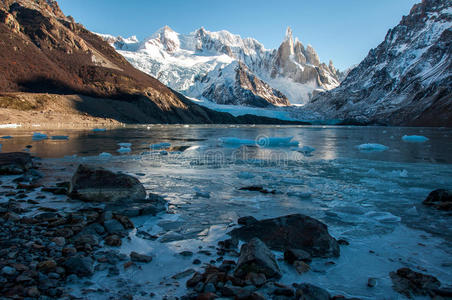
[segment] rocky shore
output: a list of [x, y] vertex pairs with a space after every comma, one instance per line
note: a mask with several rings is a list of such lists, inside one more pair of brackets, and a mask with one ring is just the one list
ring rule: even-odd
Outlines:
[[[137, 229], [134, 220], [143, 216], [150, 218], [167, 210], [166, 201], [161, 196], [147, 192], [139, 180], [129, 175], [83, 164], [77, 166], [71, 180], [43, 186], [42, 180], [44, 176], [39, 170], [39, 164], [27, 153], [0, 153], [0, 197], [0, 220], [2, 224], [0, 232], [0, 298], [23, 299], [37, 298], [42, 299], [91, 299], [95, 298], [118, 299], [135, 299], [158, 298], [155, 293], [144, 285], [126, 281], [119, 275], [131, 268], [140, 268], [159, 258], [148, 252], [130, 251], [126, 253], [119, 251], [120, 247], [132, 232], [144, 239], [155, 240], [164, 243], [175, 239], [169, 231], [162, 237]], [[199, 259], [193, 259], [193, 268], [182, 269], [171, 277], [172, 282], [186, 287], [185, 295], [178, 298], [169, 295], [166, 299], [303, 299], [307, 300], [354, 299], [343, 295], [332, 295], [326, 286], [321, 287], [303, 282], [302, 277], [291, 285], [282, 284], [278, 282], [282, 275], [282, 264], [288, 265], [300, 275], [311, 271], [310, 262], [320, 258], [333, 259], [340, 256], [341, 247], [354, 247], [345, 240], [333, 238], [325, 224], [306, 215], [294, 214], [275, 218], [258, 220], [251, 216], [239, 218], [236, 222], [241, 226], [234, 229], [212, 249], [199, 249], [210, 259], [199, 268], [202, 263]], [[443, 287], [436, 277], [404, 268], [389, 273], [394, 290], [406, 297], [427, 296], [436, 299], [451, 299], [452, 291]], [[448, 210], [451, 206], [450, 191], [438, 190], [431, 193], [424, 203], [442, 210]], [[100, 273], [116, 281], [117, 289], [103, 288], [92, 288], [91, 278]], [[41, 204], [54, 195], [74, 205], [72, 210], [61, 210]], [[367, 287], [371, 288], [379, 284], [375, 278], [369, 278]], [[185, 257], [194, 256], [192, 251], [182, 251], [178, 254]], [[274, 251], [284, 253], [284, 259], [278, 259]]]

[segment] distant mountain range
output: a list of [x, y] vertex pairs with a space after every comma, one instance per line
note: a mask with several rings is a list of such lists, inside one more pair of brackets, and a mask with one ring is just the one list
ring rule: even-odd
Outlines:
[[320, 62], [317, 54], [312, 46], [305, 46], [297, 39], [293, 40], [291, 28], [287, 29], [286, 37], [278, 49], [269, 50], [256, 40], [251, 38], [242, 38], [227, 31], [211, 32], [201, 28], [189, 34], [180, 34], [165, 26], [140, 43], [135, 37], [126, 39], [109, 35], [100, 35], [107, 41], [132, 64], [139, 69], [155, 77], [168, 86], [188, 96], [196, 98], [204, 98], [219, 104], [231, 104], [260, 107], [273, 106], [286, 106], [291, 104], [304, 104], [317, 93], [337, 87], [341, 75], [330, 60], [328, 65]]
[[[236, 118], [227, 113], [222, 113], [197, 105], [181, 94], [174, 91], [151, 76], [136, 69], [102, 39], [62, 13], [56, 1], [50, 0], [1, 0], [0, 5], [0, 93], [14, 93], [0, 96], [0, 109], [41, 110], [51, 107], [54, 103], [34, 101], [27, 102], [17, 93], [27, 93], [24, 97], [30, 99], [33, 94], [41, 93], [58, 95], [55, 99], [61, 99], [62, 95], [79, 95], [78, 101], [71, 104], [82, 113], [103, 118], [112, 118], [124, 123], [273, 123], [282, 121], [252, 116]], [[171, 43], [167, 42], [167, 47], [171, 47]]]

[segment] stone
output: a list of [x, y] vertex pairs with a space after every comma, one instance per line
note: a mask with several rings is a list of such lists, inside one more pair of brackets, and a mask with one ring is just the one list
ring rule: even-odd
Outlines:
[[187, 270], [180, 272], [172, 276], [171, 278], [176, 280], [181, 279], [185, 277], [189, 276], [194, 273], [196, 272], [192, 269], [187, 269]]
[[271, 250], [284, 251], [288, 249], [298, 249], [306, 251], [313, 257], [322, 257], [326, 258], [339, 256], [340, 252], [339, 246], [337, 242], [328, 232], [327, 226], [321, 222], [308, 216], [300, 214], [295, 214], [275, 218], [262, 220], [252, 224], [243, 226], [239, 228], [232, 230], [229, 234], [233, 237], [241, 240], [248, 241], [255, 237], [261, 239]]
[[432, 191], [428, 196], [423, 202], [424, 205], [433, 206], [438, 209], [440, 210], [451, 211], [452, 209], [452, 191], [443, 189], [439, 189]]
[[1, 269], [1, 273], [5, 275], [9, 275], [10, 276], [15, 274], [16, 273], [16, 269], [12, 267], [8, 266], [6, 266]]
[[303, 250], [297, 249], [289, 249], [284, 252], [284, 260], [288, 262], [289, 264], [293, 264], [295, 261], [299, 261], [310, 262], [311, 260], [311, 255], [307, 252]]
[[133, 262], [141, 262], [148, 263], [152, 261], [152, 257], [147, 255], [137, 253], [137, 252], [132, 251], [130, 254], [130, 257]]
[[134, 229], [135, 227], [132, 221], [126, 216], [119, 215], [115, 215], [114, 218], [120, 222], [125, 229]]
[[393, 289], [398, 292], [410, 298], [421, 295], [432, 295], [435, 290], [439, 289], [441, 284], [439, 280], [433, 276], [416, 272], [408, 268], [401, 268], [395, 272], [391, 272], [390, 275], [393, 285]]
[[296, 299], [301, 300], [329, 300], [331, 299], [331, 295], [325, 290], [321, 288], [311, 284], [299, 284], [301, 285], [297, 285], [296, 292]]
[[82, 246], [87, 244], [91, 246], [95, 246], [99, 245], [99, 238], [97, 235], [93, 234], [83, 234], [75, 237], [73, 241], [75, 245], [78, 245]]
[[105, 238], [105, 244], [109, 246], [117, 247], [121, 246], [122, 242], [121, 238], [117, 235], [110, 235]]
[[27, 293], [28, 296], [32, 298], [38, 298], [40, 295], [40, 293], [37, 287], [35, 286], [31, 286], [33, 287], [28, 288]]
[[294, 263], [293, 264], [296, 270], [300, 275], [309, 271], [310, 270], [310, 266], [304, 262], [302, 261], [294, 261]]
[[39, 263], [38, 262], [37, 269], [40, 271], [46, 273], [53, 271], [57, 267], [57, 263], [53, 260], [45, 260], [47, 261], [43, 261]]
[[144, 187], [138, 179], [129, 175], [120, 173], [115, 173], [105, 169], [81, 164], [73, 175], [69, 191], [70, 196], [88, 202], [118, 202], [124, 200], [130, 202], [137, 200], [144, 200], [146, 197], [146, 192]]
[[274, 255], [271, 251], [261, 240], [257, 238], [253, 238], [246, 244], [241, 247], [240, 256], [236, 267], [234, 271], [234, 275], [240, 278], [245, 278], [247, 274], [251, 272], [264, 274], [268, 278], [280, 278], [281, 276], [280, 270]]
[[63, 265], [65, 268], [67, 273], [70, 274], [74, 274], [80, 277], [84, 277], [93, 275], [94, 270], [94, 266], [93, 268], [94, 261], [89, 257], [85, 257], [80, 255], [76, 255], [68, 258], [64, 261]]
[[124, 231], [124, 227], [123, 226], [120, 222], [115, 219], [111, 219], [113, 220], [108, 220], [103, 223], [105, 224], [103, 224], [107, 233], [112, 234], [118, 234]]
[[29, 169], [33, 167], [32, 159], [30, 154], [26, 153], [18, 152], [12, 152], [10, 153], [0, 153], [0, 175], [16, 175], [25, 173]]
[[374, 278], [368, 278], [367, 286], [370, 287], [375, 287], [377, 283], [376, 279]]
[[65, 245], [66, 243], [66, 241], [64, 237], [56, 237], [52, 239], [52, 243], [53, 241], [56, 245], [61, 247]]
[[265, 284], [267, 280], [265, 274], [261, 273], [258, 273], [250, 272], [246, 275], [245, 280], [251, 282], [254, 286], [259, 287]]

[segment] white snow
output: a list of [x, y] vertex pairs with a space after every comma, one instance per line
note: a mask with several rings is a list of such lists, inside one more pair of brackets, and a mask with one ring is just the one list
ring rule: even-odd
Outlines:
[[412, 142], [416, 143], [416, 142], [420, 143], [425, 142], [429, 140], [427, 137], [418, 135], [404, 135], [402, 138], [403, 141], [408, 142]]
[[23, 126], [20, 124], [0, 124], [0, 128], [17, 128]]
[[365, 143], [367, 144], [362, 144], [357, 146], [357, 148], [361, 151], [366, 151], [370, 152], [377, 151], [375, 152], [384, 151], [388, 149], [388, 147], [386, 146], [381, 144], [373, 143]]

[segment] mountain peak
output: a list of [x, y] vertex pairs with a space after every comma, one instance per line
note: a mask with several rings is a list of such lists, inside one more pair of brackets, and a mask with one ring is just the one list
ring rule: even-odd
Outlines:
[[290, 40], [288, 39], [292, 40], [293, 39], [293, 35], [292, 30], [290, 26], [288, 26], [286, 30], [285, 39], [286, 40]]

